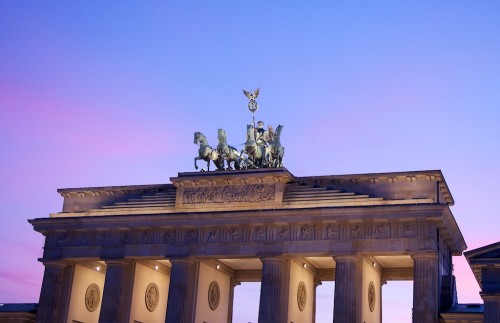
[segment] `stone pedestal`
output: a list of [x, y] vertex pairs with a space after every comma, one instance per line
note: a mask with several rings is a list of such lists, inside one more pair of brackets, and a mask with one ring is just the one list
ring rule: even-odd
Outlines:
[[287, 322], [288, 304], [288, 291], [289, 265], [288, 261], [282, 257], [265, 257], [260, 259], [263, 264], [261, 286], [258, 323], [283, 323]]
[[69, 295], [73, 271], [73, 266], [60, 262], [46, 262], [44, 264], [45, 268], [37, 312], [37, 317], [36, 321], [41, 323], [48, 322], [61, 323], [66, 321], [67, 312], [69, 304]]
[[411, 256], [414, 262], [413, 308], [413, 322], [418, 323], [439, 323], [438, 312], [438, 297], [439, 293], [438, 278], [439, 271], [438, 270], [438, 257], [437, 253], [418, 253]]
[[106, 273], [101, 310], [99, 317], [99, 322], [128, 322], [130, 313], [131, 299], [134, 281], [134, 277], [135, 263], [124, 260], [109, 260], [105, 262], [107, 266]]
[[172, 264], [166, 316], [166, 323], [175, 323], [182, 322], [187, 323], [194, 322], [196, 298], [195, 300], [199, 264], [191, 259], [175, 259], [169, 260]]
[[336, 263], [335, 276], [334, 316], [334, 323], [358, 323], [360, 320], [360, 313], [361, 309], [360, 305], [361, 293], [359, 286], [360, 282], [360, 263], [361, 259], [357, 256], [353, 255], [347, 256], [339, 256], [333, 257]]

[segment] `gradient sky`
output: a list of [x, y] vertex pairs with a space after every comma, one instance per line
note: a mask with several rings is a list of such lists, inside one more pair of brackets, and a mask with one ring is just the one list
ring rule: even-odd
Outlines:
[[[63, 203], [56, 188], [138, 184], [166, 183], [179, 172], [192, 171], [197, 148], [193, 143], [193, 132], [202, 131], [215, 146], [218, 127], [226, 130], [229, 144], [238, 145], [245, 141], [245, 125], [252, 120], [241, 90], [262, 87], [256, 117], [275, 127], [283, 123], [282, 143], [286, 148], [285, 167], [297, 176], [363, 173], [441, 169], [457, 204], [451, 208], [470, 249], [499, 241], [500, 189], [499, 181], [500, 149], [498, 130], [500, 119], [500, 1], [313, 1], [294, 3], [287, 1], [131, 1], [0, 1], [0, 245], [0, 302], [37, 302], [44, 268], [36, 259], [42, 255], [43, 236], [33, 231], [27, 220], [60, 211]], [[411, 283], [390, 283], [384, 287], [384, 318], [386, 322], [411, 322]], [[480, 302], [479, 288], [463, 256], [454, 258], [460, 302]], [[236, 287], [235, 323], [255, 321], [257, 310], [249, 305], [253, 299], [258, 305], [258, 284]], [[332, 283], [318, 287], [318, 323], [331, 321]]]

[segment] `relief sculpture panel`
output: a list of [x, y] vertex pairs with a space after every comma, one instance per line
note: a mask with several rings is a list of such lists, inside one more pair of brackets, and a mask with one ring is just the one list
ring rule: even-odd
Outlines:
[[193, 204], [210, 203], [214, 204], [225, 203], [260, 202], [267, 201], [273, 201], [275, 198], [275, 189], [274, 185], [256, 184], [252, 185], [236, 185], [220, 187], [215, 186], [213, 187], [202, 187], [186, 188], [183, 195], [183, 204]]

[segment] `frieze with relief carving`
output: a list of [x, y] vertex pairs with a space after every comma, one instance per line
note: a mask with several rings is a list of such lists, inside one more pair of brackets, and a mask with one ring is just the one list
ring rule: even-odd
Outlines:
[[275, 198], [275, 189], [274, 185], [257, 184], [249, 185], [235, 185], [220, 187], [215, 186], [211, 187], [202, 187], [186, 188], [183, 195], [183, 204], [196, 204], [209, 203], [207, 204], [234, 203], [256, 202], [273, 201]]

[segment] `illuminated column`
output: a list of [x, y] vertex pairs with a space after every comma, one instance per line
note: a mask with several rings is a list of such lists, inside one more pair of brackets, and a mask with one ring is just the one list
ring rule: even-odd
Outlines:
[[438, 257], [437, 253], [418, 253], [411, 256], [414, 263], [413, 308], [413, 322], [418, 323], [439, 323], [438, 312], [438, 297], [439, 293], [438, 278]]
[[284, 258], [280, 257], [265, 257], [260, 259], [263, 264], [261, 286], [258, 323], [285, 323], [287, 319], [288, 307], [288, 287], [289, 271], [290, 269], [288, 261]]
[[53, 262], [44, 262], [45, 269], [38, 306], [36, 322], [44, 323], [45, 322], [52, 322], [56, 323], [61, 322], [66, 322], [66, 318], [69, 304], [69, 296], [73, 273], [73, 265], [55, 261]]
[[335, 256], [334, 259], [336, 263], [335, 274], [334, 316], [334, 323], [358, 323], [360, 320], [360, 315], [361, 305], [360, 300], [361, 296], [360, 283], [361, 279], [359, 271], [360, 271], [360, 257], [353, 255], [348, 255], [344, 256]]
[[107, 260], [106, 263], [107, 266], [103, 294], [102, 304], [99, 318], [99, 322], [128, 322], [130, 313], [131, 303], [131, 299], [134, 281], [135, 263], [124, 260]]
[[233, 312], [234, 294], [234, 289], [236, 286], [242, 284], [232, 278], [231, 277], [230, 282], [229, 296], [228, 313], [228, 317], [227, 321], [228, 323], [232, 323]]
[[186, 323], [194, 322], [195, 307], [196, 299], [196, 287], [198, 283], [198, 274], [199, 264], [192, 259], [171, 259], [170, 261], [172, 265], [171, 271], [166, 318], [166, 323], [177, 323], [181, 322]]

